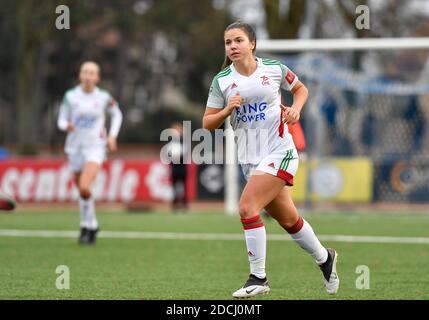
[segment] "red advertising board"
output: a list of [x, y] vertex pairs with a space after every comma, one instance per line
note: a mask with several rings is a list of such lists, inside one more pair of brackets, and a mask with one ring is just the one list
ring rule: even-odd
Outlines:
[[[171, 186], [170, 167], [157, 160], [126, 160], [114, 159], [104, 163], [92, 186], [93, 194], [96, 200], [107, 202], [167, 202], [171, 200], [173, 195]], [[39, 159], [21, 159], [19, 160], [8, 160], [0, 161], [0, 189], [13, 196], [20, 202], [67, 202], [77, 200], [78, 195], [77, 189], [74, 185], [72, 172], [67, 162], [63, 160]], [[190, 201], [194, 200], [196, 193], [196, 165], [190, 164], [188, 173], [187, 193]]]

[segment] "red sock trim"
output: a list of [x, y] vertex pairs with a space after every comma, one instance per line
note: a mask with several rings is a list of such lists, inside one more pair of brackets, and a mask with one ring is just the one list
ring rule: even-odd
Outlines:
[[303, 218], [300, 215], [298, 220], [292, 227], [288, 228], [283, 228], [290, 234], [294, 234], [298, 232], [302, 229], [304, 222]]
[[251, 218], [245, 219], [242, 218], [241, 221], [243, 225], [244, 230], [247, 230], [262, 227], [264, 226], [263, 220], [261, 218], [259, 214], [257, 214], [257, 215]]
[[260, 215], [258, 214], [254, 216], [255, 217], [244, 219], [246, 218], [242, 218], [240, 219], [243, 224], [247, 224], [256, 222], [256, 221], [260, 220]]

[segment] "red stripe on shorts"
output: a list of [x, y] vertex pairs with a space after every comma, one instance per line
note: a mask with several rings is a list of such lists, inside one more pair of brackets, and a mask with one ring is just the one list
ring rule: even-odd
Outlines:
[[285, 181], [287, 186], [293, 186], [294, 184], [294, 176], [287, 172], [287, 171], [279, 169], [277, 173], [277, 177], [281, 178], [282, 179]]
[[280, 118], [279, 129], [278, 127], [279, 136], [283, 138], [284, 134], [284, 130], [283, 113], [283, 109], [281, 109]]

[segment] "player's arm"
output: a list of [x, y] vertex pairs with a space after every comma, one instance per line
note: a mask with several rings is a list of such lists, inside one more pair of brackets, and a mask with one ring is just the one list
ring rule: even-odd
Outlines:
[[293, 109], [300, 113], [304, 105], [308, 98], [308, 90], [304, 84], [300, 81], [299, 80], [293, 88], [292, 88], [291, 92], [293, 96], [293, 103], [291, 107]]
[[284, 65], [281, 65], [282, 75], [282, 80], [281, 87], [291, 92], [293, 96], [293, 103], [290, 107], [288, 106], [281, 105], [283, 112], [283, 121], [286, 123], [295, 123], [299, 121], [300, 117], [300, 113], [308, 97], [308, 90], [305, 85], [301, 82], [291, 70]]
[[74, 130], [74, 126], [70, 118], [70, 105], [67, 99], [67, 96], [65, 95], [62, 102], [60, 106], [59, 114], [57, 123], [57, 127], [62, 131], [70, 132]]
[[111, 98], [108, 104], [108, 112], [110, 116], [111, 119], [110, 124], [110, 128], [107, 140], [108, 146], [109, 151], [115, 152], [117, 149], [117, 137], [119, 133], [121, 126], [123, 118], [123, 115], [116, 101], [112, 98]]
[[229, 98], [228, 103], [226, 107], [222, 109], [207, 107], [205, 113], [203, 117], [203, 128], [207, 129], [211, 131], [216, 129], [220, 127], [228, 116], [233, 112], [233, 110], [240, 107], [242, 103], [242, 98], [238, 91], [236, 95]]
[[203, 128], [212, 131], [220, 127], [228, 116], [232, 113], [232, 109], [231, 109], [227, 107], [222, 109], [209, 107], [207, 105], [203, 119]]
[[290, 123], [292, 124], [298, 122], [300, 118], [300, 114], [303, 107], [308, 97], [308, 90], [302, 82], [298, 81], [291, 91], [293, 95], [293, 104], [289, 107], [282, 105], [281, 106], [283, 110], [283, 121], [286, 123]]
[[203, 118], [203, 128], [212, 131], [220, 127], [228, 116], [232, 113], [234, 109], [240, 107], [242, 99], [238, 91], [235, 95], [228, 99], [228, 102], [225, 107], [225, 101], [224, 96], [220, 89], [219, 84], [217, 79], [215, 78], [212, 83], [210, 89], [209, 95], [205, 112]]

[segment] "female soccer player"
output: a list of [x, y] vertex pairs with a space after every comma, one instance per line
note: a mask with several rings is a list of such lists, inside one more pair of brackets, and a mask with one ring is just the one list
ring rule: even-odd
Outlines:
[[[97, 233], [99, 229], [95, 211], [94, 199], [91, 193], [91, 185], [106, 156], [106, 144], [110, 152], [117, 151], [117, 143], [116, 139], [122, 122], [122, 114], [117, 103], [108, 92], [101, 89], [96, 86], [100, 79], [100, 69], [96, 63], [89, 61], [81, 65], [79, 76], [80, 84], [65, 93], [60, 109], [58, 121], [59, 129], [68, 133], [66, 138], [65, 149], [71, 167], [74, 173], [74, 181], [79, 190], [80, 223], [81, 231], [78, 243], [85, 244], [95, 244]], [[111, 122], [109, 133], [106, 138], [105, 117], [106, 112], [110, 114]]]
[[[213, 78], [203, 120], [203, 127], [211, 131], [220, 127], [227, 117], [231, 116], [230, 121], [237, 137], [238, 161], [247, 179], [247, 183], [240, 198], [239, 211], [244, 230], [248, 257], [250, 264], [250, 275], [244, 286], [233, 293], [233, 297], [244, 298], [266, 293], [270, 290], [265, 271], [266, 247], [266, 233], [263, 221], [258, 213], [264, 208], [291, 236], [299, 245], [315, 259], [323, 273], [326, 292], [330, 294], [336, 293], [340, 284], [336, 270], [337, 252], [333, 249], [322, 246], [309, 223], [299, 215], [286, 186], [291, 186], [298, 166], [298, 155], [293, 141], [284, 124], [297, 122], [300, 118], [300, 112], [309, 95], [307, 89], [294, 73], [279, 61], [255, 57], [256, 39], [255, 33], [250, 25], [240, 22], [234, 22], [226, 28], [224, 35], [225, 55], [224, 69]], [[293, 103], [290, 107], [281, 105], [281, 87], [293, 93]]]

